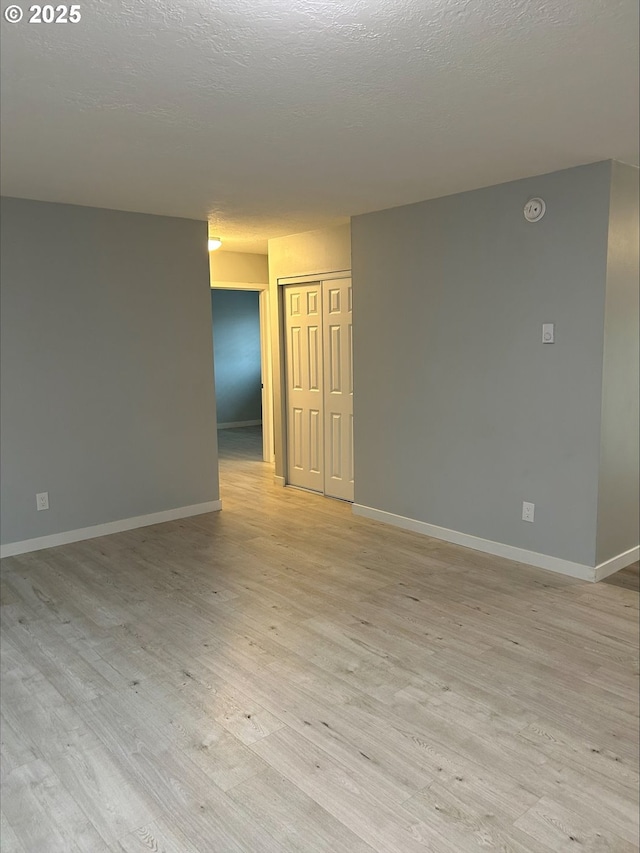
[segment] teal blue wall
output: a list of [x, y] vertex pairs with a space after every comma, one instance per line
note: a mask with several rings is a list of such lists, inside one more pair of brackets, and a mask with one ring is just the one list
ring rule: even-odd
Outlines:
[[261, 420], [261, 380], [259, 295], [257, 291], [211, 290], [217, 416], [218, 424]]

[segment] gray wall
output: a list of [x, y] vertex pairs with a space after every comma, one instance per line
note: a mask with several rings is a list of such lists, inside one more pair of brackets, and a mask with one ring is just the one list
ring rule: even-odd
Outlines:
[[217, 418], [219, 424], [257, 420], [262, 418], [261, 362], [259, 293], [255, 291], [211, 290]]
[[601, 562], [638, 545], [639, 506], [638, 502], [639, 462], [638, 420], [639, 356], [638, 336], [639, 328], [638, 296], [639, 292], [638, 246], [639, 224], [638, 211], [639, 173], [636, 167], [613, 163], [606, 295], [600, 481], [598, 512], [597, 559]]
[[[589, 565], [595, 564], [606, 269], [611, 162], [605, 162], [353, 218], [355, 493], [357, 503], [498, 542]], [[547, 202], [547, 214], [539, 223], [526, 223], [521, 209], [531, 196], [542, 196]], [[542, 345], [542, 322], [556, 323], [556, 344]], [[521, 521], [522, 500], [536, 503], [535, 524]]]
[[[187, 220], [12, 199], [2, 199], [2, 332], [2, 543], [7, 543], [218, 499], [218, 487], [206, 223]], [[35, 494], [49, 491], [51, 510], [36, 513]]]

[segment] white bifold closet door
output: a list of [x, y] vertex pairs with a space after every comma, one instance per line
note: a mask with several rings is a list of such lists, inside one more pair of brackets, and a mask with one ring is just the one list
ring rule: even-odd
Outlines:
[[347, 278], [302, 285], [285, 286], [285, 311], [287, 406], [287, 483], [322, 493], [352, 502], [354, 488], [353, 459], [352, 298], [351, 279]]
[[352, 297], [351, 279], [323, 281], [324, 405], [324, 493], [353, 502], [354, 496], [353, 445]]
[[287, 440], [287, 480], [290, 484], [317, 491], [324, 492], [323, 400], [322, 285], [318, 283], [311, 285], [285, 287], [286, 346]]

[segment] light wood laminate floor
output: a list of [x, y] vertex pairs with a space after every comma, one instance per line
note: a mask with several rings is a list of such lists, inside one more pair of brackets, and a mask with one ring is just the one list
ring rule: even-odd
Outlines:
[[352, 516], [348, 504], [273, 485], [273, 469], [259, 461], [259, 430], [221, 431], [223, 511], [4, 560], [2, 574], [2, 851], [221, 853], [405, 853], [486, 851], [636, 851], [638, 847], [638, 595], [631, 582], [593, 585], [505, 561]]

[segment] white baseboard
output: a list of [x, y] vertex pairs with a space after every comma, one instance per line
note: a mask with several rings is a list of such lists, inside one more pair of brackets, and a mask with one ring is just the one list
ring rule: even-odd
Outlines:
[[221, 510], [222, 505], [220, 500], [216, 500], [189, 506], [185, 506], [141, 516], [129, 518], [16, 542], [10, 543], [0, 546], [0, 557], [4, 558], [30, 552], [103, 536], [215, 511]]
[[595, 581], [599, 581], [632, 564], [640, 559], [640, 547], [637, 546], [623, 553], [600, 564], [595, 569]]
[[497, 542], [477, 537], [362, 505], [353, 504], [353, 514], [375, 520], [441, 540], [518, 562], [592, 582], [598, 581], [634, 562], [638, 559], [638, 547], [595, 567], [581, 564]]
[[284, 476], [276, 475], [274, 475], [274, 482], [277, 486], [284, 487], [286, 486], [286, 480]]
[[262, 425], [262, 420], [249, 420], [247, 421], [235, 422], [217, 423], [217, 430], [223, 429], [227, 429], [243, 427], [255, 426]]

